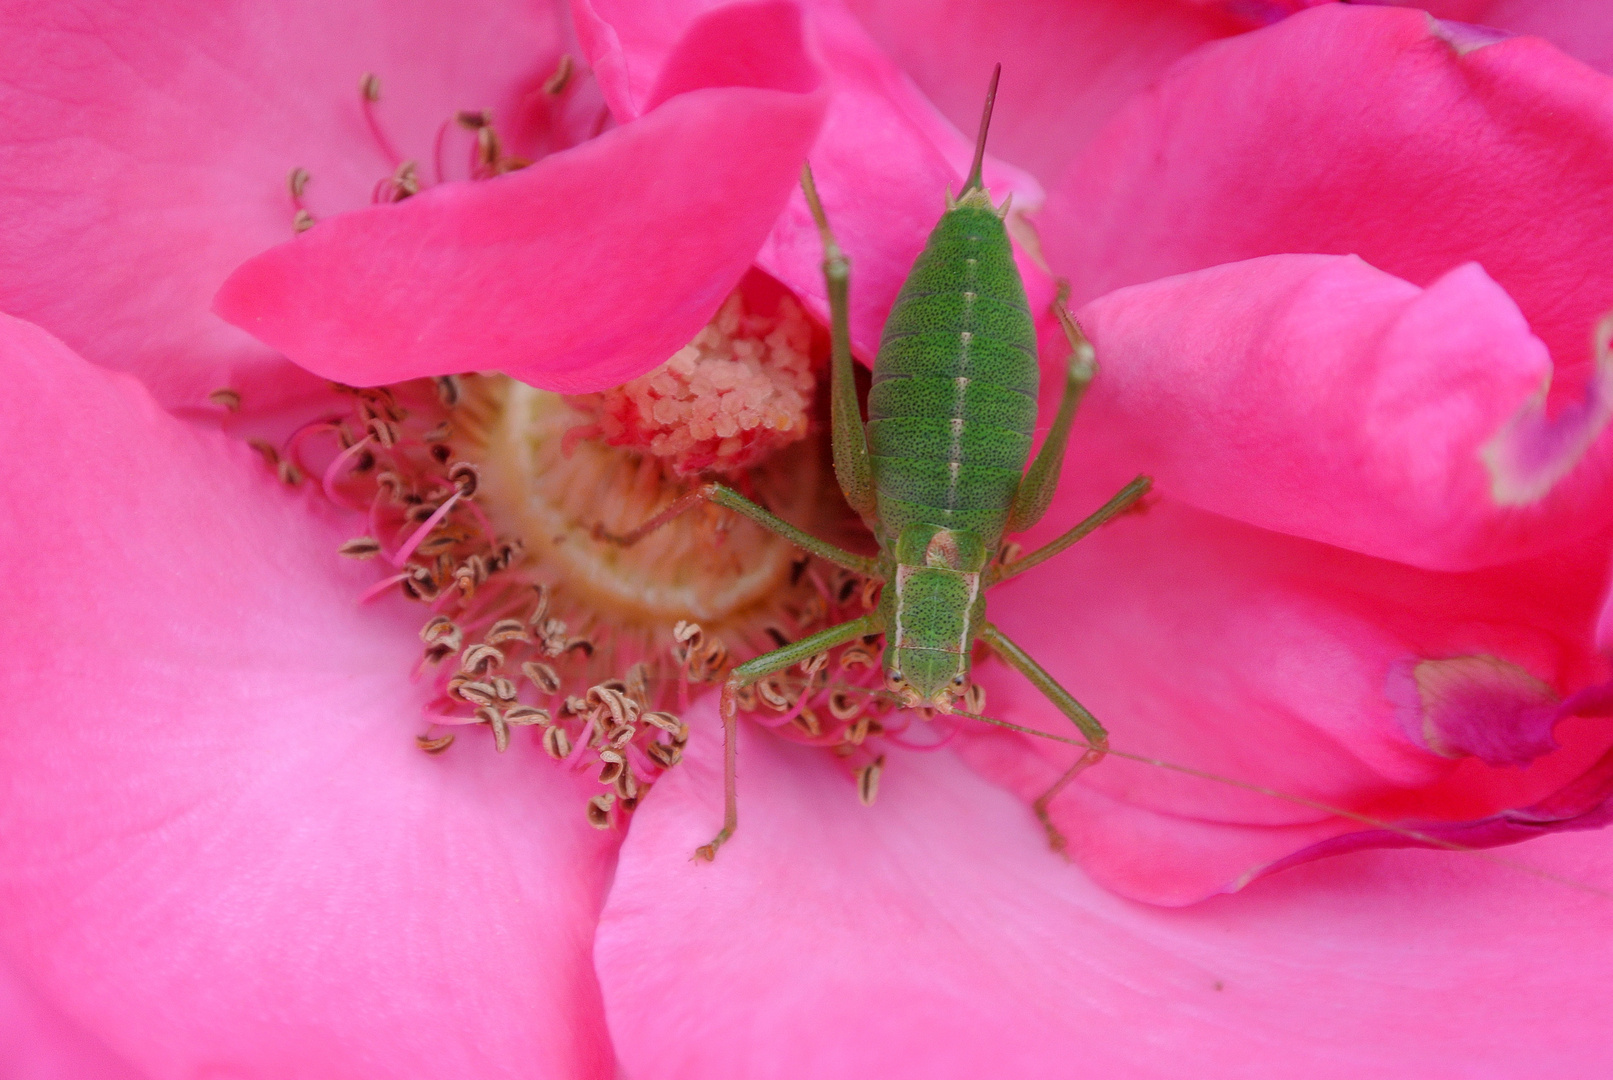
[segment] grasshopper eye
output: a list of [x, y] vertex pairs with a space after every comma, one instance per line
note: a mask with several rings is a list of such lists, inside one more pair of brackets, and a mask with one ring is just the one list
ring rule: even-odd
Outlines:
[[952, 685], [960, 690], [965, 686], [966, 678], [961, 672], [951, 680]]
[[886, 673], [885, 683], [887, 689], [893, 691], [899, 691], [906, 685], [906, 681], [900, 671], [893, 670]]

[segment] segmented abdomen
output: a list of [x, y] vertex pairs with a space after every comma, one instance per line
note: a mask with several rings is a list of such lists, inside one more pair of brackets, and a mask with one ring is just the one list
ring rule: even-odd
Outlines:
[[1022, 283], [1002, 221], [987, 207], [963, 206], [944, 213], [903, 285], [883, 332], [870, 391], [868, 433], [882, 530], [892, 539], [908, 524], [923, 522], [975, 532], [992, 550], [997, 547], [1029, 453], [1035, 424], [1038, 375], [1035, 334]]

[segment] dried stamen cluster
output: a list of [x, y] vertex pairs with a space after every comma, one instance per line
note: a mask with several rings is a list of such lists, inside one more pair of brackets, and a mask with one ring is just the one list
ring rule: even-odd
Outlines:
[[[490, 731], [497, 750], [505, 751], [518, 727], [537, 728], [545, 752], [579, 770], [594, 768], [607, 791], [590, 802], [589, 820], [607, 826], [614, 805], [629, 809], [659, 774], [679, 761], [688, 732], [674, 710], [686, 707], [690, 684], [710, 681], [726, 669], [726, 649], [694, 627], [680, 626], [661, 650], [611, 638], [604, 622], [566, 602], [561, 590], [538, 579], [542, 569], [525, 558], [520, 538], [497, 536], [479, 500], [480, 468], [455, 452], [456, 410], [464, 391], [461, 379], [445, 378], [374, 389], [340, 388], [352, 407], [299, 428], [280, 450], [263, 443], [259, 450], [289, 483], [312, 471], [329, 499], [364, 515], [370, 531], [341, 545], [343, 556], [389, 562], [393, 571], [368, 592], [373, 596], [393, 588], [432, 609], [422, 628], [422, 673], [431, 676], [436, 693], [426, 712], [434, 727], [417, 738], [423, 751], [441, 754], [454, 740], [444, 728], [478, 724]], [[323, 440], [328, 459], [321, 469], [305, 464]]]
[[[523, 389], [501, 380], [465, 375], [371, 389], [340, 388], [350, 408], [299, 428], [282, 448], [254, 444], [288, 484], [315, 474], [326, 497], [363, 515], [369, 530], [341, 544], [341, 555], [389, 563], [392, 570], [366, 596], [395, 589], [432, 610], [421, 629], [422, 669], [436, 689], [418, 745], [428, 753], [443, 753], [454, 741], [453, 730], [470, 724], [487, 730], [499, 752], [508, 749], [518, 728], [532, 727], [545, 753], [578, 771], [593, 770], [606, 790], [589, 802], [588, 819], [604, 827], [619, 810], [631, 810], [660, 773], [678, 763], [689, 734], [679, 718], [696, 689], [720, 681], [735, 664], [877, 607], [879, 582], [794, 554], [783, 582], [756, 587], [768, 599], [723, 618], [720, 636], [689, 620], [646, 630], [642, 611], [612, 610], [607, 590], [566, 586], [581, 563], [558, 561], [542, 543], [534, 556], [518, 536], [500, 533], [492, 524], [508, 509], [489, 502], [485, 456], [488, 402]], [[792, 741], [826, 748], [847, 763], [865, 802], [875, 797], [885, 743], [921, 747], [939, 746], [951, 738], [951, 726], [916, 742], [906, 739], [915, 712], [898, 708], [883, 687], [878, 637], [851, 642], [741, 690], [738, 703], [753, 721]], [[561, 547], [573, 560], [590, 543], [579, 521]], [[579, 481], [552, 469], [538, 478], [573, 490]], [[965, 700], [970, 712], [984, 711], [984, 691], [972, 685]], [[669, 476], [667, 493], [652, 497], [638, 515], [679, 490]], [[328, 457], [308, 465], [321, 441]]]

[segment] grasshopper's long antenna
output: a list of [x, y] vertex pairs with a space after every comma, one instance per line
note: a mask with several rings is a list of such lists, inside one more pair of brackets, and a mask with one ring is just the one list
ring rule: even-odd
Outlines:
[[960, 198], [966, 193], [975, 188], [982, 188], [982, 169], [988, 132], [1002, 67], [1001, 63], [997, 63], [993, 71], [985, 101], [977, 137], [971, 170], [959, 194]]
[[[1384, 830], [1429, 846], [1469, 855], [1478, 859], [1613, 901], [1612, 892], [1469, 846], [1446, 840], [1425, 832], [1392, 823], [1375, 817], [1264, 786], [1165, 760], [1106, 748], [1105, 755], [1137, 762], [1264, 795]], [[1092, 745], [1081, 739], [1065, 737], [995, 718], [954, 709], [952, 714], [1022, 733], [1090, 750]]]

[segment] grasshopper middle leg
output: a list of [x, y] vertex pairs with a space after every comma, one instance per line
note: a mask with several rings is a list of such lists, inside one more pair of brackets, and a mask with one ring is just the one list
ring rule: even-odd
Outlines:
[[877, 560], [850, 552], [820, 539], [784, 521], [727, 486], [714, 482], [705, 484], [685, 494], [657, 515], [625, 534], [611, 534], [596, 524], [594, 531], [595, 538], [626, 546], [630, 546], [705, 501], [713, 502], [741, 514], [806, 551], [834, 564], [866, 576], [875, 572]]

